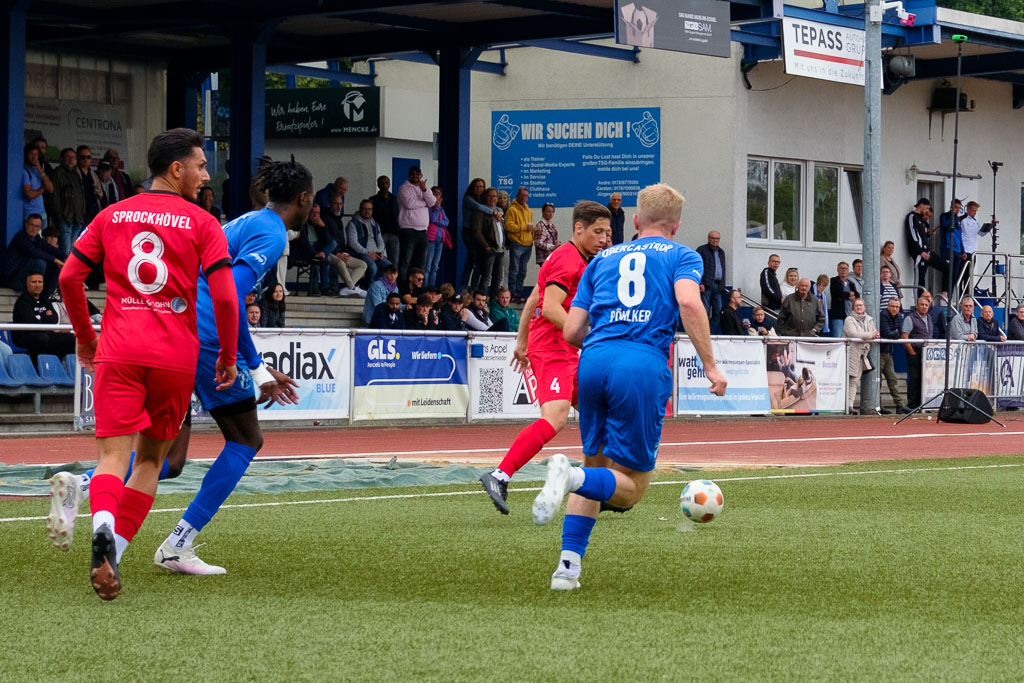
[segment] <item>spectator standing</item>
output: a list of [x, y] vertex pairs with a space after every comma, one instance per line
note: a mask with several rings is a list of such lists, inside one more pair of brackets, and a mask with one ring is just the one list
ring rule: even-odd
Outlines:
[[462, 221], [462, 238], [469, 251], [460, 282], [461, 289], [465, 289], [470, 286], [471, 281], [479, 281], [480, 275], [476, 269], [477, 262], [473, 257], [474, 253], [465, 234], [471, 230], [476, 213], [482, 213], [488, 216], [493, 215], [493, 207], [488, 205], [485, 201], [484, 196], [486, 188], [486, 182], [480, 178], [475, 178], [470, 183], [463, 196], [462, 203], [463, 212]]
[[928, 313], [932, 323], [933, 337], [940, 339], [945, 339], [947, 328], [947, 319], [944, 311], [933, 303], [933, 296], [928, 290], [924, 290], [920, 295], [925, 297], [929, 305], [929, 309]]
[[365, 199], [360, 203], [358, 214], [349, 221], [346, 230], [346, 236], [349, 251], [357, 258], [361, 259], [367, 266], [366, 277], [371, 284], [376, 280], [379, 270], [385, 268], [391, 264], [386, 255], [386, 244], [381, 228], [373, 216], [373, 204], [371, 200]]
[[842, 330], [844, 321], [851, 309], [852, 301], [860, 297], [860, 292], [855, 285], [849, 278], [849, 264], [840, 261], [837, 267], [837, 275], [831, 278], [829, 285], [830, 302], [829, 307], [829, 314], [830, 336], [836, 338], [843, 337]]
[[339, 197], [339, 205], [342, 213], [344, 212], [345, 196], [349, 187], [349, 182], [346, 178], [338, 176], [333, 183], [329, 183], [325, 187], [318, 191], [314, 197], [314, 203], [318, 204], [321, 208], [322, 212], [330, 209], [330, 199], [333, 197]]
[[899, 292], [891, 280], [891, 271], [888, 265], [882, 265], [880, 269], [880, 310], [884, 310], [888, 305], [889, 301], [894, 299], [900, 304]]
[[[906, 339], [926, 340], [934, 338], [934, 328], [929, 312], [929, 300], [922, 295], [917, 301], [915, 310], [904, 318], [901, 338]], [[905, 346], [908, 371], [907, 376], [907, 405], [910, 409], [914, 409], [921, 405], [921, 389], [923, 345], [916, 345], [908, 343]]]
[[442, 205], [443, 193], [440, 187], [435, 186], [430, 189], [435, 198], [435, 205], [429, 209], [430, 220], [427, 230], [427, 248], [425, 260], [426, 281], [428, 286], [433, 287], [438, 285], [437, 276], [442, 253], [445, 248], [451, 248], [452, 244], [450, 236], [446, 231], [449, 224], [449, 219], [445, 213]]
[[775, 311], [779, 311], [784, 297], [777, 278], [777, 271], [780, 266], [781, 262], [779, 255], [775, 254], [770, 254], [767, 267], [762, 270], [760, 277], [761, 303], [762, 307]]
[[443, 330], [452, 331], [466, 331], [468, 328], [465, 321], [468, 316], [468, 312], [463, 307], [463, 298], [459, 295], [453, 295], [448, 300], [441, 312], [441, 322]]
[[91, 167], [91, 161], [92, 157], [90, 147], [81, 144], [76, 150], [77, 175], [82, 186], [85, 203], [84, 225], [87, 226], [100, 211], [100, 190], [98, 177]]
[[742, 303], [742, 296], [741, 291], [737, 289], [732, 289], [728, 295], [728, 303], [723, 309], [721, 315], [721, 335], [746, 335], [746, 329], [738, 314], [738, 309]]
[[[99, 182], [100, 196], [99, 200], [101, 208], [105, 208], [126, 198], [119, 190], [114, 180], [114, 170], [109, 161], [103, 160], [98, 163], [96, 174]], [[199, 201], [200, 206], [204, 205], [204, 189], [211, 207], [206, 210], [212, 214], [213, 194], [212, 188], [200, 188]], [[219, 222], [220, 218], [219, 212], [215, 216]]]
[[933, 232], [924, 216], [930, 209], [930, 201], [926, 198], [921, 198], [912, 211], [908, 213], [905, 219], [905, 227], [910, 255], [914, 262], [915, 276], [915, 285], [919, 290], [925, 286], [926, 269], [930, 267], [940, 272], [943, 276], [943, 283], [949, 272], [949, 265], [941, 255], [933, 252], [929, 245], [929, 239]]
[[830, 334], [829, 305], [830, 300], [829, 295], [830, 278], [825, 274], [819, 274], [812, 289], [812, 293], [817, 299], [823, 313], [825, 322], [823, 332], [826, 336]]
[[[974, 253], [978, 248], [978, 239], [981, 234], [986, 234], [998, 224], [998, 220], [993, 216], [992, 222], [980, 226], [976, 218], [977, 212], [980, 207], [979, 202], [970, 201], [966, 204], [965, 213], [960, 222], [963, 245], [962, 270], [969, 270]], [[970, 281], [968, 278], [964, 285], [964, 292], [971, 293]], [[970, 272], [966, 277], [970, 278]]]
[[27, 277], [32, 273], [44, 274], [44, 284], [43, 293], [45, 297], [49, 297], [57, 287], [57, 278], [67, 256], [40, 235], [42, 228], [42, 217], [38, 214], [31, 214], [25, 219], [22, 230], [13, 237], [8, 245], [4, 258], [3, 280], [6, 285], [18, 292], [23, 291]]
[[408, 179], [399, 189], [398, 194], [399, 214], [398, 218], [401, 256], [399, 263], [399, 278], [404, 280], [411, 266], [423, 268], [426, 254], [427, 238], [426, 230], [429, 224], [429, 210], [436, 202], [434, 195], [429, 190], [419, 167], [415, 166], [409, 169]]
[[702, 302], [708, 314], [711, 334], [719, 334], [726, 279], [726, 257], [724, 251], [720, 247], [720, 233], [716, 231], [709, 231], [707, 238], [707, 243], [697, 248], [696, 252], [703, 258], [704, 272], [699, 286]]
[[511, 199], [508, 193], [502, 190], [498, 194], [497, 209], [494, 214], [495, 221], [500, 227], [502, 234], [499, 244], [500, 248], [496, 257], [496, 267], [500, 268], [498, 279], [487, 292], [493, 296], [499, 286], [508, 287], [508, 277], [509, 263], [507, 231], [505, 227], [505, 218], [511, 203]]
[[866, 308], [863, 298], [858, 298], [852, 304], [850, 315], [846, 318], [843, 328], [843, 336], [850, 339], [861, 340], [848, 345], [848, 369], [849, 383], [847, 393], [847, 408], [850, 413], [856, 414], [859, 412], [854, 407], [863, 372], [868, 369], [868, 354], [871, 346], [865, 341], [878, 339], [880, 335], [871, 316], [866, 313]]
[[38, 148], [31, 144], [24, 147], [24, 166], [22, 174], [23, 220], [27, 219], [29, 215], [35, 214], [41, 217], [43, 223], [42, 228], [46, 229], [46, 211], [44, 195], [48, 193], [52, 194], [54, 187], [49, 177], [44, 172], [42, 162]]
[[890, 282], [896, 290], [898, 298], [902, 298], [901, 281], [901, 273], [899, 267], [894, 258], [894, 242], [890, 240], [884, 243], [881, 252], [880, 265], [888, 267], [890, 271]]
[[961, 299], [960, 306], [960, 314], [954, 317], [950, 324], [950, 336], [952, 340], [969, 341], [976, 341], [978, 338], [978, 327], [977, 322], [973, 315], [974, 303], [973, 299], [969, 296], [965, 296]]
[[107, 149], [102, 160], [109, 162], [112, 168], [112, 172], [111, 177], [117, 189], [118, 196], [123, 199], [133, 195], [132, 190], [133, 186], [129, 175], [123, 170], [123, 166], [118, 151], [113, 149]]
[[284, 328], [286, 325], [285, 319], [286, 309], [286, 293], [282, 284], [279, 282], [268, 288], [264, 294], [260, 304], [261, 314], [260, 323], [260, 327], [269, 328]]
[[797, 291], [783, 300], [778, 320], [778, 329], [780, 334], [784, 336], [819, 336], [825, 324], [824, 314], [817, 299], [810, 292], [810, 283], [808, 279], [802, 277], [798, 282]]
[[553, 222], [555, 210], [554, 204], [546, 203], [542, 207], [542, 217], [534, 227], [534, 241], [537, 266], [542, 265], [550, 255], [560, 244], [557, 229]]
[[765, 310], [760, 306], [753, 309], [751, 325], [747, 331], [750, 336], [776, 336], [775, 325], [771, 320], [767, 318]]
[[384, 303], [379, 304], [375, 309], [369, 325], [371, 329], [406, 329], [405, 320], [401, 310], [402, 306], [401, 297], [396, 293], [389, 293]]
[[46, 161], [46, 155], [48, 147], [48, 142], [43, 136], [35, 136], [30, 143], [30, 144], [38, 149], [39, 153], [39, 159], [41, 163], [43, 173], [49, 177], [53, 172], [55, 167]]
[[[43, 295], [44, 279], [41, 273], [32, 273], [27, 276], [24, 285], [24, 290], [15, 302], [11, 321], [19, 324], [48, 325], [57, 325], [59, 318], [49, 297]], [[69, 332], [29, 331], [16, 331], [11, 333], [14, 344], [27, 349], [34, 362], [39, 354], [51, 354], [62, 356], [75, 353], [76, 343], [74, 334]]]
[[[880, 344], [879, 356], [880, 362], [880, 371], [887, 383], [890, 395], [893, 400], [898, 413], [909, 413], [899, 389], [898, 378], [894, 370], [893, 349], [893, 344]], [[890, 299], [887, 303], [885, 309], [881, 311], [878, 328], [881, 339], [895, 340], [901, 338], [904, 317], [899, 299]], [[884, 409], [880, 410], [884, 414], [888, 411]]]
[[791, 294], [796, 290], [796, 286], [800, 276], [797, 268], [791, 267], [786, 270], [786, 273], [783, 281], [778, 284], [782, 294], [782, 298]]
[[621, 207], [622, 201], [621, 193], [615, 192], [610, 195], [607, 207], [611, 215], [610, 223], [611, 227], [612, 245], [624, 243], [624, 235], [625, 215], [624, 211]]
[[991, 306], [982, 306], [980, 319], [977, 322], [978, 334], [977, 338], [981, 341], [990, 342], [1006, 342], [1006, 336], [1000, 328], [994, 317], [994, 312]]
[[524, 301], [523, 287], [533, 246], [533, 214], [528, 205], [529, 189], [523, 186], [518, 188], [515, 200], [509, 207], [505, 216], [505, 227], [508, 238], [509, 268], [508, 277], [508, 287], [511, 292], [512, 299], [518, 302]]
[[470, 255], [474, 261], [474, 270], [470, 285], [485, 291], [496, 290], [500, 285], [500, 264], [499, 251], [503, 251], [504, 232], [501, 222], [501, 211], [497, 209], [498, 193], [494, 188], [487, 188], [483, 195], [486, 208], [492, 210], [490, 214], [481, 211], [473, 213], [469, 229], [465, 231], [463, 237]]
[[[954, 281], [958, 280], [962, 271], [965, 266], [962, 224], [962, 203], [960, 199], [954, 198], [951, 202], [949, 210], [941, 214], [939, 218], [939, 226], [941, 231], [942, 253], [951, 257], [950, 263], [954, 268]], [[943, 286], [947, 285], [944, 280]]]
[[398, 294], [397, 278], [398, 274], [397, 266], [390, 264], [383, 268], [382, 277], [371, 283], [364, 305], [363, 318], [366, 323], [370, 323], [377, 306], [385, 302], [389, 294]]
[[504, 319], [508, 321], [508, 327], [510, 331], [517, 331], [519, 326], [520, 320], [519, 314], [515, 309], [511, 307], [511, 294], [509, 289], [503, 287], [498, 290], [496, 297], [492, 300], [490, 310], [490, 318], [495, 324]]
[[423, 293], [418, 297], [414, 306], [410, 306], [404, 313], [405, 325], [405, 329], [420, 330], [437, 330], [441, 329], [439, 314], [433, 307], [431, 297], [428, 293]]
[[54, 171], [51, 179], [54, 187], [52, 202], [53, 213], [50, 223], [59, 229], [59, 250], [65, 255], [69, 254], [71, 245], [85, 227], [85, 197], [81, 180], [76, 169], [76, 151], [71, 148], [66, 148], [61, 151], [60, 164]]
[[400, 243], [398, 218], [399, 210], [397, 199], [391, 191], [391, 181], [387, 176], [383, 175], [377, 178], [378, 192], [371, 198], [372, 208], [372, 217], [380, 227], [386, 247], [387, 261], [397, 266], [400, 253]]
[[[855, 258], [851, 265], [851, 271], [847, 278], [858, 293], [858, 297], [862, 297], [865, 290], [864, 286], [863, 267], [863, 261]], [[852, 309], [852, 302], [847, 311], [848, 316]]]
[[1015, 316], [1011, 318], [1008, 324], [1008, 339], [1011, 341], [1024, 341], [1024, 302], [1016, 307]]

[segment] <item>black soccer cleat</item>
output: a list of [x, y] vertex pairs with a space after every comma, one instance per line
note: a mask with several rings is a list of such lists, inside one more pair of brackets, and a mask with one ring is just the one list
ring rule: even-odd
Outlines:
[[495, 477], [489, 472], [482, 475], [479, 479], [485, 491], [489, 496], [497, 510], [507, 516], [510, 512], [507, 502], [507, 497], [508, 483], [500, 480]]
[[602, 501], [600, 507], [600, 512], [610, 511], [622, 514], [628, 512], [634, 507], [632, 506], [624, 508], [611, 505], [605, 501]]
[[107, 602], [118, 597], [121, 586], [116, 558], [116, 547], [113, 534], [107, 525], [103, 524], [93, 535], [90, 578], [92, 586], [99, 597]]

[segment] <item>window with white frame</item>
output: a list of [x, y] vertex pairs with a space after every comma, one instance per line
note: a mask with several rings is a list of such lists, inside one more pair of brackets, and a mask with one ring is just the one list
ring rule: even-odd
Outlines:
[[767, 241], [807, 247], [830, 245], [856, 246], [861, 243], [862, 170], [837, 164], [750, 157], [747, 166], [747, 239], [752, 242]]

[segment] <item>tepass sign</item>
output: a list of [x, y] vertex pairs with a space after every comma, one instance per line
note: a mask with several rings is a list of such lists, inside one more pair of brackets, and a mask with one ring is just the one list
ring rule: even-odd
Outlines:
[[855, 29], [792, 18], [783, 18], [783, 39], [786, 73], [794, 75], [863, 86], [865, 81], [865, 32], [861, 29]]

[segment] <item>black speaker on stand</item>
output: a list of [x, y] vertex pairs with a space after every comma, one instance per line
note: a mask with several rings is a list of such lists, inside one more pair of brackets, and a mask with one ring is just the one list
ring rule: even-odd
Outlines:
[[937, 420], [944, 422], [966, 424], [986, 424], [991, 418], [993, 407], [983, 392], [976, 389], [955, 388], [949, 390], [944, 396], [938, 412]]

